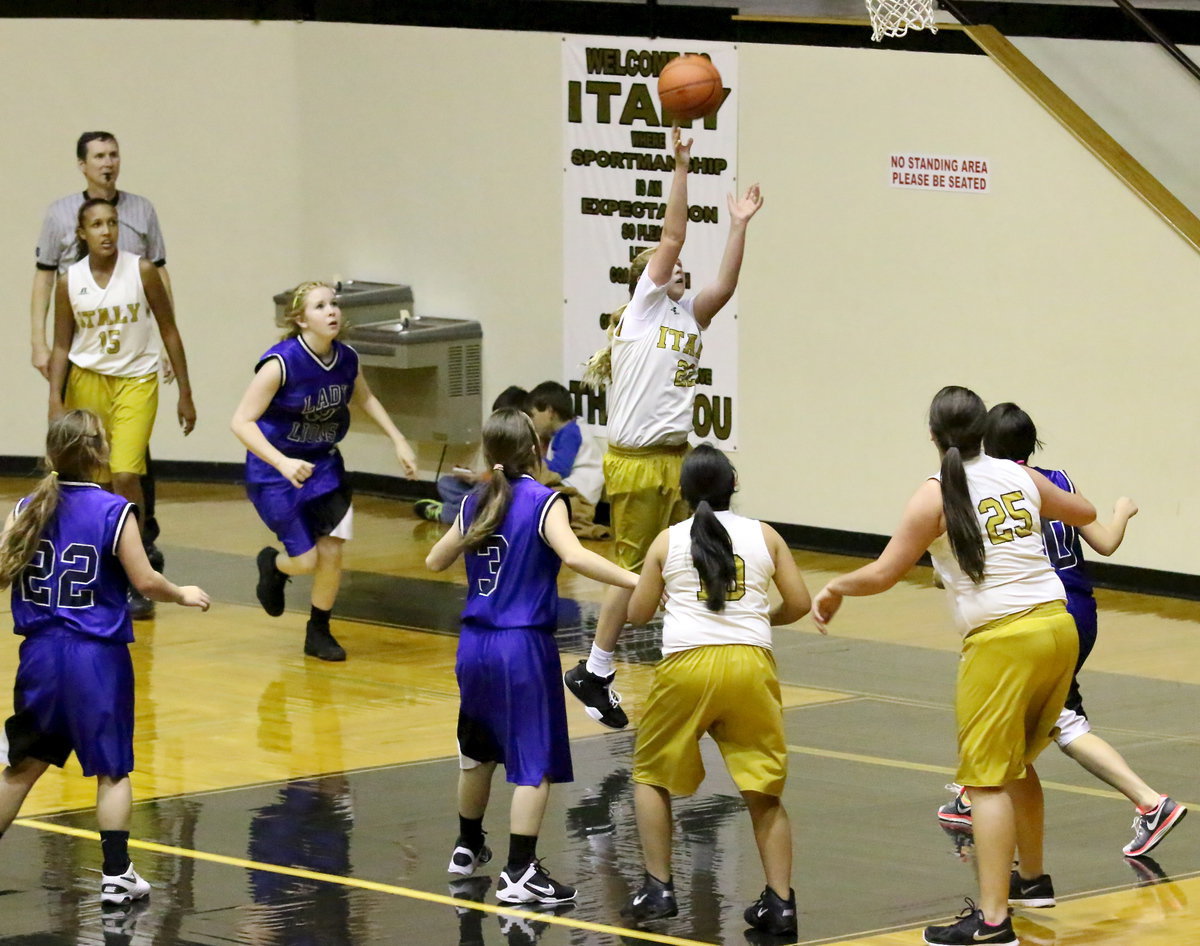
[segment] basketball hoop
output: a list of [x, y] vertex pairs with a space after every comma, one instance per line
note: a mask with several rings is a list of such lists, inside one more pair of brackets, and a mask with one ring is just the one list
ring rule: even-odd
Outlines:
[[872, 40], [878, 42], [885, 37], [902, 37], [910, 30], [928, 30], [936, 34], [937, 30], [932, 0], [866, 0], [866, 4], [873, 28]]

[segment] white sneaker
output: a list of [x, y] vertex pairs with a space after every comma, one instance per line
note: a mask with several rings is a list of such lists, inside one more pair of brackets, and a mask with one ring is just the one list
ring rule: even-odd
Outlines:
[[454, 849], [447, 869], [447, 873], [468, 877], [472, 876], [477, 868], [491, 861], [492, 853], [485, 843], [478, 852], [472, 850], [460, 837]]
[[131, 862], [129, 867], [123, 874], [114, 876], [102, 874], [101, 893], [101, 902], [111, 904], [121, 904], [128, 903], [146, 898], [151, 890], [151, 885], [137, 874]]
[[507, 866], [500, 874], [497, 895], [498, 900], [508, 903], [536, 903], [551, 904], [568, 902], [576, 899], [577, 892], [575, 888], [555, 881], [542, 869], [538, 861], [534, 860], [517, 876], [510, 875]]

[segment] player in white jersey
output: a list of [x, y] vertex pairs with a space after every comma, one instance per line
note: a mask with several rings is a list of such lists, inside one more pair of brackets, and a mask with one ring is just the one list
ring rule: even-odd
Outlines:
[[[78, 213], [84, 201], [94, 198], [107, 199], [118, 208], [119, 228], [117, 244], [121, 250], [143, 257], [155, 265], [170, 298], [171, 287], [166, 261], [165, 243], [155, 208], [148, 198], [117, 188], [121, 165], [120, 147], [114, 135], [106, 131], [85, 131], [78, 137], [75, 148], [78, 167], [85, 180], [85, 188], [54, 201], [46, 210], [36, 249], [36, 266], [31, 295], [31, 362], [44, 377], [49, 378], [50, 348], [46, 340], [46, 319], [56, 282], [82, 254], [77, 235]], [[140, 509], [143, 541], [152, 564], [158, 572], [163, 570], [163, 556], [155, 544], [160, 532], [155, 516], [155, 482], [148, 456], [148, 469], [141, 482], [145, 503]], [[152, 604], [144, 598], [130, 602], [135, 618], [148, 616]], [[169, 359], [161, 359], [160, 366], [165, 382], [173, 382]]]
[[[671, 797], [693, 795], [705, 775], [698, 742], [707, 733], [718, 743], [730, 773], [747, 803], [766, 877], [764, 893], [744, 914], [749, 925], [774, 935], [796, 935], [796, 906], [791, 884], [792, 849], [790, 823], [781, 799], [788, 769], [780, 690], [771, 648], [771, 627], [797, 621], [810, 607], [809, 594], [789, 549], [775, 530], [763, 523], [734, 514], [729, 508], [737, 477], [726, 456], [706, 443], [696, 448], [683, 463], [680, 487], [693, 516], [661, 533], [653, 542], [629, 606], [629, 619], [642, 625], [652, 617], [665, 590], [666, 614], [663, 625], [662, 660], [658, 666], [637, 735], [634, 771], [636, 815], [645, 861], [644, 883], [624, 911], [638, 922], [674, 916], [677, 911], [671, 872]], [[773, 581], [783, 600], [773, 609], [768, 594]]]
[[70, 408], [90, 409], [102, 419], [110, 445], [109, 470], [114, 491], [141, 506], [143, 499], [141, 477], [146, 471], [146, 452], [157, 411], [158, 389], [158, 353], [155, 332], [156, 325], [178, 379], [178, 420], [185, 435], [192, 431], [196, 418], [183, 344], [175, 324], [172, 304], [156, 267], [149, 261], [117, 249], [119, 223], [115, 206], [105, 199], [88, 199], [80, 208], [78, 235], [88, 254], [70, 267], [55, 289], [55, 334], [50, 366], [49, 416], [54, 420]]
[[[630, 302], [611, 317], [608, 345], [591, 358], [583, 381], [606, 388], [608, 449], [603, 462], [617, 563], [638, 572], [655, 535], [688, 515], [677, 485], [693, 422], [693, 406], [703, 333], [736, 290], [744, 251], [747, 225], [764, 203], [756, 183], [739, 199], [728, 196], [730, 228], [717, 279], [690, 299], [684, 300], [685, 274], [680, 257], [687, 225], [687, 176], [690, 165], [692, 140], [683, 141], [678, 126], [672, 129], [675, 162], [660, 244], [638, 256], [630, 266]], [[614, 587], [605, 595], [590, 656], [564, 676], [568, 689], [584, 703], [589, 714], [611, 728], [622, 728], [629, 722], [611, 685], [614, 673], [613, 654], [625, 617], [628, 593]]]
[[[1045, 555], [1040, 528], [1041, 516], [1081, 527], [1095, 520], [1095, 510], [1084, 497], [1061, 490], [1037, 471], [984, 455], [980, 447], [987, 413], [980, 397], [965, 388], [950, 386], [937, 393], [930, 408], [929, 430], [941, 456], [941, 473], [925, 481], [909, 502], [898, 529], [877, 561], [833, 580], [815, 597], [813, 619], [822, 630], [838, 610], [843, 597], [877, 594], [895, 585], [928, 548], [937, 572], [950, 595], [960, 631], [965, 635], [956, 696], [959, 760], [956, 781], [968, 787], [973, 803], [980, 896], [952, 925], [927, 927], [924, 938], [929, 944], [1009, 946], [1018, 942], [1008, 916], [1008, 906], [1054, 906], [1053, 886], [1043, 867], [1043, 804], [1041, 784], [1031, 763], [1056, 735], [1057, 721], [1071, 681], [1078, 652], [1078, 636], [1065, 604], [1065, 590]], [[1018, 869], [1010, 870], [1016, 852], [1019, 856]]]

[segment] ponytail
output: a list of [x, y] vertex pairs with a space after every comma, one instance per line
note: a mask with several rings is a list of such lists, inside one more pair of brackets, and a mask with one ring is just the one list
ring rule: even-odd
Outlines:
[[0, 590], [9, 587], [31, 561], [47, 525], [53, 517], [59, 502], [58, 474], [52, 470], [37, 485], [27, 501], [15, 515], [15, 520], [0, 541]]
[[690, 534], [690, 543], [692, 562], [699, 574], [706, 606], [712, 613], [724, 610], [727, 592], [736, 588], [737, 574], [731, 539], [727, 531], [718, 519], [708, 500], [704, 499], [696, 505]]
[[982, 534], [969, 493], [962, 455], [959, 447], [951, 446], [943, 454], [941, 466], [941, 481], [943, 508], [948, 536], [953, 554], [963, 572], [976, 584], [980, 584], [984, 577], [985, 554]]
[[627, 302], [609, 315], [606, 330], [606, 344], [595, 352], [584, 364], [584, 369], [581, 380], [582, 385], [598, 393], [604, 391], [612, 378], [612, 351], [613, 339], [618, 330], [621, 318], [628, 304]]
[[486, 540], [498, 531], [503, 522], [512, 499], [512, 488], [502, 468], [493, 470], [489, 481], [483, 489], [477, 492], [478, 498], [476, 513], [469, 529], [463, 537], [462, 545], [466, 550], [475, 551], [485, 544]]
[[477, 503], [473, 520], [463, 537], [461, 547], [474, 552], [485, 544], [487, 539], [501, 529], [512, 500], [512, 487], [508, 477], [517, 478], [535, 470], [541, 463], [540, 442], [530, 416], [517, 408], [503, 408], [496, 411], [485, 421], [482, 432], [484, 453], [492, 467], [492, 473], [487, 484], [476, 489]]

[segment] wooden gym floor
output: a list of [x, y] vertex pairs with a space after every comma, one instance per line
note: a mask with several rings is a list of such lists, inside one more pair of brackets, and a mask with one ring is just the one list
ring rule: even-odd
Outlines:
[[[157, 619], [137, 624], [138, 718], [133, 860], [155, 889], [144, 908], [103, 914], [97, 901], [99, 851], [91, 808], [93, 787], [74, 765], [47, 774], [0, 845], [0, 944], [456, 944], [466, 946], [783, 943], [744, 933], [741, 911], [763, 886], [747, 818], [716, 754], [708, 753], [710, 778], [699, 794], [677, 804], [676, 880], [681, 916], [640, 930], [627, 929], [618, 911], [641, 876], [630, 789], [632, 735], [604, 730], [569, 700], [577, 781], [554, 791], [539, 851], [553, 873], [580, 888], [578, 905], [563, 911], [500, 910], [494, 898], [495, 861], [475, 880], [451, 885], [444, 870], [456, 831], [454, 633], [462, 595], [462, 569], [429, 576], [421, 563], [441, 527], [414, 519], [406, 503], [361, 497], [334, 629], [351, 656], [345, 664], [328, 665], [301, 655], [307, 589], [296, 581], [284, 617], [269, 619], [255, 603], [253, 554], [270, 538], [237, 487], [163, 483], [160, 510], [168, 572], [175, 581], [202, 584], [215, 598], [208, 615], [160, 604]], [[786, 799], [794, 824], [801, 942], [899, 946], [920, 943], [923, 923], [956, 913], [975, 888], [969, 836], [943, 832], [934, 817], [954, 765], [952, 695], [958, 641], [926, 568], [886, 595], [847, 602], [830, 638], [821, 638], [807, 620], [775, 633], [792, 761]], [[1200, 811], [1187, 820], [1146, 861], [1126, 861], [1121, 852], [1133, 813], [1130, 805], [1051, 747], [1038, 765], [1047, 788], [1048, 863], [1061, 901], [1056, 910], [1018, 911], [1015, 928], [1026, 945], [1175, 946], [1200, 943]], [[1100, 592], [1100, 641], [1082, 681], [1094, 725], [1152, 786], [1200, 809], [1200, 603]], [[560, 639], [565, 666], [585, 654], [599, 596], [597, 585], [565, 574]], [[635, 723], [656, 653], [653, 632], [640, 631], [622, 643], [619, 685]], [[498, 779], [486, 825], [502, 863], [509, 792]], [[856, 560], [796, 553], [811, 589]], [[10, 686], [18, 640], [0, 647], [0, 681]], [[0, 481], [0, 500], [15, 500], [29, 481]]]

